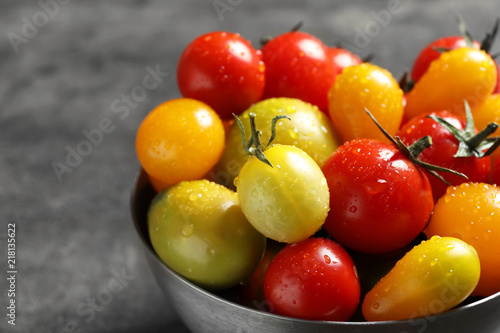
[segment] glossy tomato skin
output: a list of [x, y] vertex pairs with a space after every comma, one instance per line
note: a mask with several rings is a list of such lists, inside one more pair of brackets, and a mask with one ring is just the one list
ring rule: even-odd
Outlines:
[[497, 158], [494, 164], [493, 170], [491, 178], [492, 179], [492, 183], [498, 186], [500, 186], [500, 158]]
[[347, 321], [353, 314], [359, 302], [360, 296], [360, 286], [355, 265], [348, 253], [337, 243], [331, 240], [323, 238], [310, 238], [302, 242], [289, 245], [278, 253], [269, 266], [264, 279], [264, 295], [269, 305], [271, 312], [282, 315], [305, 319], [316, 320]]
[[148, 228], [152, 246], [159, 257], [164, 263], [179, 274], [197, 284], [211, 290], [222, 289], [237, 285], [242, 281], [248, 278], [257, 267], [265, 251], [266, 241], [265, 237], [253, 228], [243, 214], [236, 193], [222, 186], [207, 180], [194, 180], [181, 182], [168, 188], [157, 195], [151, 204], [148, 213]]
[[[299, 148], [308, 154], [320, 167], [324, 162], [339, 145], [339, 140], [328, 117], [315, 106], [294, 98], [270, 98], [258, 102], [242, 113], [239, 117], [243, 124], [248, 141], [250, 130], [250, 113], [254, 113], [256, 126], [261, 132], [261, 142], [266, 144], [272, 135], [271, 130], [272, 119], [277, 116], [287, 115], [292, 120], [282, 119], [276, 123], [276, 136], [272, 143], [276, 144], [291, 145]], [[213, 171], [214, 175], [218, 182], [232, 189], [235, 188], [234, 181], [243, 166], [249, 158], [242, 145], [241, 131], [238, 124], [234, 123], [226, 134], [226, 145], [221, 157]]]
[[354, 250], [370, 253], [385, 253], [401, 248], [409, 243], [419, 235], [427, 223], [434, 206], [431, 187], [427, 176], [392, 145], [371, 139], [357, 139], [348, 142], [339, 147], [325, 163], [322, 169], [327, 180], [330, 191], [330, 211], [326, 220], [324, 227], [333, 238], [341, 244]]
[[[500, 125], [500, 94], [496, 93], [489, 96], [484, 102], [480, 104], [471, 111], [473, 115], [475, 124], [477, 129], [482, 129], [486, 127], [489, 123], [494, 122]], [[497, 160], [500, 155], [500, 149], [496, 149], [491, 155], [491, 160]], [[490, 137], [497, 136], [499, 135], [500, 129], [490, 135]]]
[[184, 180], [194, 180], [204, 177], [218, 161], [223, 151], [225, 139], [224, 129], [221, 120], [214, 110], [204, 103], [188, 98], [178, 98], [163, 103], [154, 108], [143, 120], [138, 129], [136, 137], [136, 153], [142, 166], [154, 184], [157, 191]]
[[339, 74], [347, 67], [361, 64], [363, 61], [355, 54], [346, 49], [338, 47], [328, 47], [327, 53], [330, 59], [333, 64], [335, 72], [335, 76]]
[[[479, 182], [488, 182], [490, 175], [490, 156], [478, 158], [474, 156], [468, 157], [454, 157], [459, 145], [458, 140], [445, 128], [432, 119], [426, 116], [433, 114], [444, 119], [457, 128], [463, 130], [466, 122], [463, 118], [446, 111], [437, 111], [439, 112], [426, 113], [411, 119], [399, 130], [398, 135], [405, 144], [409, 146], [422, 137], [430, 135], [432, 139], [432, 145], [420, 154], [419, 159], [428, 163], [452, 169], [464, 174], [469, 178], [465, 178], [446, 172], [437, 172], [442, 176], [452, 185], [457, 185], [468, 181]], [[429, 180], [431, 184], [435, 201], [445, 194], [448, 185], [437, 178], [427, 173]]]
[[363, 315], [367, 321], [381, 321], [410, 319], [428, 315], [433, 315], [450, 309], [459, 304], [468, 297], [477, 285], [481, 271], [479, 259], [477, 252], [472, 246], [457, 238], [434, 236], [411, 249], [366, 295], [363, 301], [362, 308]]
[[500, 291], [500, 187], [494, 185], [482, 183], [464, 183], [458, 186], [449, 187], [447, 193], [436, 203], [434, 211], [425, 232], [428, 238], [436, 235], [454, 237], [460, 239], [474, 247], [478, 253], [481, 264], [481, 275], [478, 284], [472, 295], [489, 296]]
[[468, 47], [462, 47], [442, 54], [439, 58], [432, 62], [427, 71], [406, 95], [405, 115], [409, 119], [423, 113], [442, 110], [447, 110], [465, 118], [464, 99], [473, 109], [489, 97], [494, 90], [497, 82], [497, 71], [495, 63], [489, 54], [483, 51]]
[[293, 146], [276, 144], [265, 150], [264, 154], [273, 167], [268, 165], [254, 157], [250, 158], [242, 168], [236, 181], [237, 193], [243, 212], [251, 224], [266, 237], [279, 242], [290, 243], [300, 242], [310, 237], [321, 228], [327, 216], [329, 208], [329, 193], [327, 183], [321, 169], [313, 159], [302, 150]]
[[177, 70], [177, 80], [180, 91], [183, 96], [202, 101], [209, 105], [219, 114], [222, 119], [232, 119], [232, 113], [239, 114], [262, 97], [265, 84], [265, 66], [261, 58], [261, 52], [253, 48], [249, 41], [242, 38], [239, 34], [217, 31], [199, 36], [190, 43], [183, 52], [179, 60]]
[[387, 142], [388, 140], [366, 113], [365, 108], [371, 112], [378, 122], [389, 134], [394, 135], [400, 127], [403, 114], [403, 92], [399, 85], [390, 72], [383, 68], [368, 63], [361, 64], [347, 67], [338, 75], [329, 91], [329, 113], [334, 127], [343, 142], [358, 138], [371, 138]]
[[[440, 57], [442, 53], [439, 48], [450, 50], [456, 49], [468, 46], [466, 40], [461, 36], [447, 36], [435, 40], [424, 48], [417, 57], [414, 63], [411, 73], [411, 79], [414, 81], [418, 81], [427, 70], [432, 62], [433, 61]], [[479, 42], [473, 40], [473, 47], [476, 49], [480, 49], [481, 46]]]
[[272, 39], [262, 47], [263, 60], [266, 67], [266, 85], [264, 93], [264, 98], [276, 97], [288, 97], [297, 98], [317, 106], [324, 112], [327, 112], [328, 106], [327, 94], [329, 89], [333, 82], [335, 77], [335, 71], [328, 55], [327, 47], [317, 38], [304, 32], [298, 31], [293, 31], [282, 34]]

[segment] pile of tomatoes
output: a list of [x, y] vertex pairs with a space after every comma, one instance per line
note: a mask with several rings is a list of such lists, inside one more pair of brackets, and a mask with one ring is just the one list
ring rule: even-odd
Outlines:
[[327, 46], [315, 36], [295, 29], [264, 41], [259, 50], [237, 33], [211, 32], [194, 39], [181, 54], [177, 69], [177, 80], [182, 97], [164, 102], [148, 114], [137, 131], [136, 149], [139, 160], [158, 194], [149, 207], [148, 225], [152, 246], [160, 258], [177, 273], [208, 290], [235, 288], [243, 305], [264, 304], [273, 313], [305, 319], [349, 321], [358, 309], [367, 321], [407, 319], [442, 312], [459, 305], [470, 296], [488, 296], [500, 291], [500, 183], [500, 160], [495, 150], [500, 141], [494, 135], [500, 116], [499, 74], [497, 65], [481, 44], [466, 37], [444, 37], [429, 44], [417, 57], [409, 80], [399, 83], [388, 70], [364, 61], [346, 49]]

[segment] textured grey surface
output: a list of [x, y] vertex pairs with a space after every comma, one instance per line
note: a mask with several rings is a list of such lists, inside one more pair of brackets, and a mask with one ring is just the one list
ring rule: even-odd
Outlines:
[[[244, 0], [170, 1], [153, 0], [91, 1], [45, 0], [40, 1], [0, 0], [0, 309], [0, 332], [188, 332], [161, 294], [138, 248], [130, 216], [129, 195], [139, 166], [134, 151], [135, 132], [141, 120], [151, 108], [165, 100], [179, 96], [175, 80], [176, 63], [184, 47], [197, 36], [210, 30], [226, 30], [240, 33], [256, 45], [261, 34], [277, 35], [303, 20], [304, 29], [332, 45], [342, 40], [348, 48], [362, 56], [374, 53], [373, 62], [390, 70], [397, 78], [411, 66], [417, 52], [429, 42], [438, 37], [457, 33], [453, 12], [448, 1], [401, 0], [399, 11], [365, 43], [356, 43], [357, 29], [365, 29], [376, 22], [373, 13], [388, 9], [388, 1], [307, 1], [303, 0], [257, 1]], [[500, 11], [500, 3], [490, 0], [466, 1], [453, 1], [453, 6], [460, 11], [477, 39], [490, 28]], [[7, 324], [7, 223], [16, 223], [16, 326]], [[87, 148], [88, 155], [71, 162], [72, 167], [57, 178], [52, 162], [67, 163], [68, 150]], [[144, 77], [155, 68], [162, 72], [156, 88], [139, 96]], [[96, 143], [89, 147], [81, 143], [87, 139], [83, 131], [95, 132], [107, 121], [107, 132], [94, 137]], [[226, 4], [227, 11], [218, 14], [215, 5]]]

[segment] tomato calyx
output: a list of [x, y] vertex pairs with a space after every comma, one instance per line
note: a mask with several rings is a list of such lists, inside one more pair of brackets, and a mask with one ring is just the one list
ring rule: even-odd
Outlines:
[[419, 139], [409, 146], [405, 145], [402, 141], [399, 136], [392, 136], [380, 125], [368, 109], [364, 108], [366, 112], [385, 136], [396, 146], [398, 150], [402, 153], [414, 164], [422, 168], [448, 185], [452, 185], [448, 181], [436, 172], [448, 172], [459, 176], [468, 179], [466, 175], [457, 171], [447, 168], [442, 167], [425, 162], [419, 159], [418, 158], [422, 151], [428, 148], [432, 145], [432, 139], [430, 135], [425, 136]]
[[265, 149], [267, 149], [275, 138], [276, 136], [276, 126], [277, 122], [281, 119], [286, 119], [291, 120], [288, 116], [284, 115], [280, 115], [276, 116], [272, 119], [271, 126], [271, 136], [266, 146], [267, 147], [263, 147], [260, 139], [262, 132], [257, 130], [255, 122], [256, 113], [250, 112], [249, 115], [250, 120], [251, 136], [249, 140], [247, 141], [244, 127], [241, 121], [237, 115], [233, 113], [233, 115], [240, 129], [242, 138], [242, 142], [244, 150], [249, 156], [254, 156], [258, 159], [272, 168], [273, 166], [267, 158], [264, 153]]
[[[481, 42], [481, 47], [480, 49], [486, 51], [484, 52], [490, 53], [491, 48], [498, 32], [498, 31], [500, 24], [500, 18], [497, 18], [493, 27], [491, 31], [487, 33]], [[499, 55], [497, 54], [493, 56], [491, 57], [494, 58]]]
[[[273, 36], [269, 35], [262, 35], [260, 39], [260, 43], [261, 47], [263, 46], [271, 40], [273, 39]], [[294, 32], [299, 31], [302, 27], [304, 23], [303, 21], [299, 21], [296, 25], [292, 27], [292, 29], [288, 32]]]
[[489, 123], [483, 130], [476, 134], [475, 132], [474, 122], [469, 104], [464, 100], [466, 116], [466, 124], [464, 130], [460, 130], [441, 117], [432, 114], [427, 117], [432, 119], [445, 128], [458, 140], [459, 144], [457, 151], [453, 157], [467, 157], [474, 156], [478, 158], [490, 155], [500, 144], [500, 137], [487, 137], [495, 131], [500, 126], [494, 122]]

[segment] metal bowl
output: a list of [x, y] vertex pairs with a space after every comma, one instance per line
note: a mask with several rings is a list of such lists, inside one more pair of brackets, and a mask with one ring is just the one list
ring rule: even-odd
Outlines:
[[176, 273], [167, 266], [157, 257], [150, 243], [147, 226], [147, 211], [155, 193], [149, 182], [146, 174], [142, 170], [138, 176], [132, 192], [131, 205], [134, 224], [141, 241], [146, 259], [162, 291], [171, 302], [186, 326], [194, 333], [241, 333], [257, 332], [262, 333], [292, 332], [379, 333], [438, 333], [447, 332], [458, 333], [483, 332], [487, 333], [500, 332], [500, 293], [484, 298], [475, 299], [471, 302], [444, 313], [437, 315], [398, 321], [372, 322], [338, 322], [302, 320], [277, 315], [240, 305], [232, 301], [231, 290], [218, 294], [209, 292], [193, 284]]

